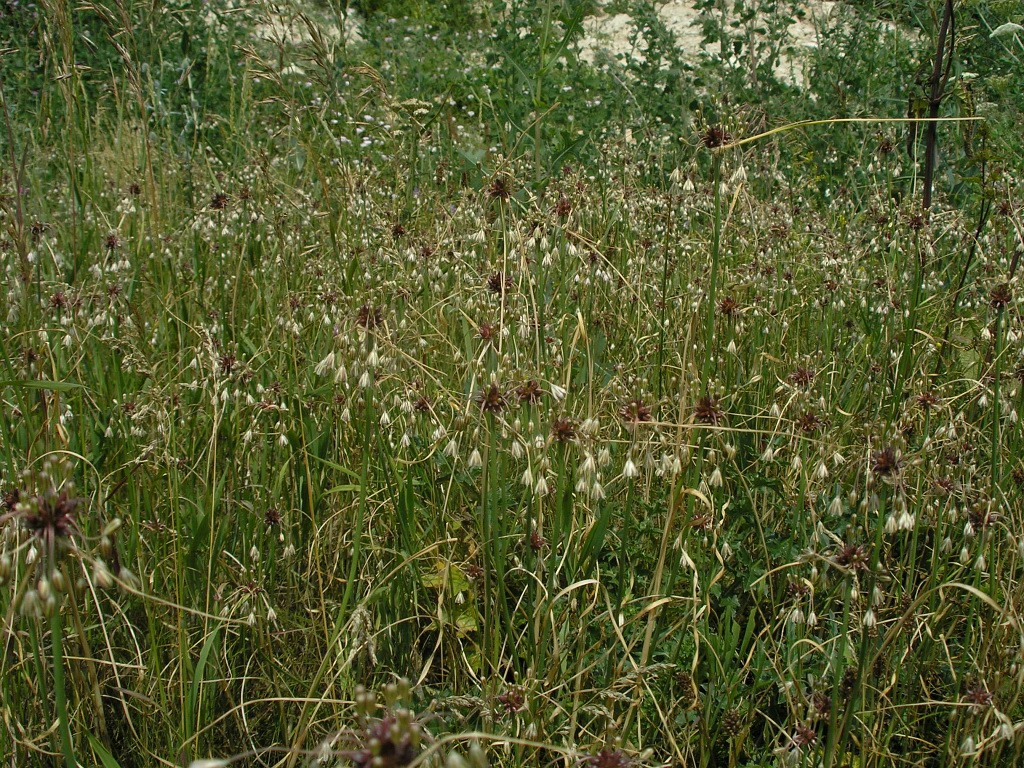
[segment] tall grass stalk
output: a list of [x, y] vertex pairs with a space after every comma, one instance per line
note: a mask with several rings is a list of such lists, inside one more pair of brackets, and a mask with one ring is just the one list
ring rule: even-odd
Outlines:
[[713, 225], [710, 249], [711, 263], [706, 313], [704, 361], [702, 373], [702, 380], [705, 393], [709, 393], [711, 389], [711, 373], [715, 358], [715, 319], [717, 308], [717, 293], [721, 255], [721, 239], [723, 215], [722, 204], [722, 151], [715, 149], [712, 155], [713, 210]]
[[77, 763], [71, 731], [64, 666], [64, 630], [61, 609], [58, 605], [50, 618], [50, 630], [52, 649], [52, 668], [54, 688], [54, 695], [57, 719], [57, 730], [59, 737], [60, 749], [63, 756], [66, 768], [77, 768]]

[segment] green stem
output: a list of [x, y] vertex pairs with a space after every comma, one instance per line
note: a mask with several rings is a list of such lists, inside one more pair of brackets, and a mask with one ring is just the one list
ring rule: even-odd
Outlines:
[[57, 712], [58, 729], [61, 745], [61, 749], [67, 768], [77, 768], [70, 728], [70, 722], [68, 713], [63, 659], [63, 625], [61, 612], [58, 606], [54, 611], [50, 621], [51, 627], [54, 692]]
[[991, 490], [992, 498], [996, 498], [997, 489], [1000, 484], [1000, 453], [999, 449], [1000, 437], [1000, 389], [1002, 342], [1002, 321], [1004, 310], [1000, 309], [997, 315], [995, 325], [995, 340], [993, 386], [992, 419], [991, 448]]
[[714, 353], [714, 333], [718, 274], [720, 259], [720, 248], [722, 221], [721, 198], [721, 155], [716, 152], [713, 157], [713, 171], [712, 178], [714, 186], [714, 217], [713, 236], [711, 250], [712, 259], [706, 325], [705, 357], [703, 375], [705, 391], [710, 392], [710, 375]]
[[[372, 387], [365, 390], [365, 416], [363, 432], [362, 466], [360, 476], [360, 497], [353, 534], [353, 545], [352, 556], [349, 566], [345, 591], [328, 646], [329, 649], [337, 647], [338, 640], [347, 625], [346, 617], [354, 592], [362, 541], [362, 534], [368, 500], [369, 469], [371, 464], [370, 451], [371, 440], [374, 430]], [[301, 755], [300, 749], [319, 704], [312, 707], [303, 707], [300, 713], [292, 741], [292, 748], [285, 764], [288, 768], [292, 768]], [[307, 699], [312, 700], [323, 679], [331, 668], [330, 660], [325, 656], [311, 682]]]

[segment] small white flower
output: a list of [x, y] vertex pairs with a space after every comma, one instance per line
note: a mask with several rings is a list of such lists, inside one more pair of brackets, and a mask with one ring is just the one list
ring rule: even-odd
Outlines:
[[315, 372], [317, 376], [322, 376], [335, 368], [335, 353], [332, 351], [320, 361], [315, 368]]
[[593, 454], [588, 451], [585, 455], [584, 460], [580, 466], [579, 471], [580, 475], [589, 477], [597, 471], [597, 465]]
[[975, 752], [975, 742], [972, 736], [969, 735], [965, 738], [960, 747], [960, 754], [963, 756], [972, 756]]
[[1006, 741], [1014, 741], [1015, 731], [1012, 722], [1009, 717], [1002, 712], [997, 710], [996, 712], [996, 716], [1000, 723], [998, 730], [998, 734], [1000, 738]]
[[992, 31], [990, 35], [991, 38], [1001, 38], [1024, 33], [1024, 26], [1017, 23], [1008, 22], [999, 26]]
[[469, 457], [467, 464], [468, 468], [480, 468], [482, 465], [482, 457], [480, 452], [478, 449], [474, 448]]

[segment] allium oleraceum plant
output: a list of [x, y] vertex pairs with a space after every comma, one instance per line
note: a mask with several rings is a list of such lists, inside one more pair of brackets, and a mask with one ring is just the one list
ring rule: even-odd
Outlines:
[[[903, 121], [918, 62], [935, 61], [930, 30], [878, 32], [868, 4], [829, 6], [804, 91], [768, 80], [789, 3], [700, 4], [723, 52], [691, 63], [662, 16], [681, 4], [615, 3], [644, 33], [650, 58], [590, 65], [576, 54], [597, 4], [551, 0], [479, 3], [456, 24], [451, 4], [387, 0], [361, 20], [345, 2], [46, 3], [32, 25], [0, 23], [0, 286], [0, 474], [3, 497], [0, 761], [19, 765], [262, 764], [292, 768], [315, 761], [368, 768], [573, 766], [856, 765], [1014, 766], [1023, 755], [1024, 353], [1020, 136], [997, 82], [967, 78], [956, 52], [985, 39], [993, 3], [959, 4], [950, 91], [938, 112], [986, 119], [937, 125], [940, 152], [931, 209], [921, 205], [921, 132]], [[1002, 46], [974, 72], [1014, 58]], [[864, 115], [794, 127], [789, 120]]]

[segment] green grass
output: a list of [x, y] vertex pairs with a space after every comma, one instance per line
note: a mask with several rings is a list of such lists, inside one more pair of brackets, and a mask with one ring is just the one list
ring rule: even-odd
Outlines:
[[983, 123], [942, 123], [934, 207], [921, 211], [920, 149], [896, 122], [836, 122], [771, 132], [798, 119], [905, 117], [915, 60], [928, 60], [928, 37], [876, 45], [864, 19], [825, 31], [807, 95], [777, 84], [758, 96], [743, 63], [654, 66], [644, 81], [635, 64], [593, 70], [574, 56], [583, 3], [458, 4], [417, 4], [405, 19], [377, 11], [356, 41], [330, 33], [346, 4], [309, 4], [304, 39], [252, 42], [252, 27], [289, 9], [112, 2], [78, 7], [54, 0], [0, 23], [2, 95], [0, 217], [5, 299], [0, 318], [0, 567], [2, 760], [22, 765], [238, 765], [473, 766], [1010, 766], [1020, 762], [1024, 451], [1019, 419], [1023, 398], [1019, 107], [998, 95], [999, 73], [981, 73], [970, 108], [951, 91], [942, 116], [984, 116]]

